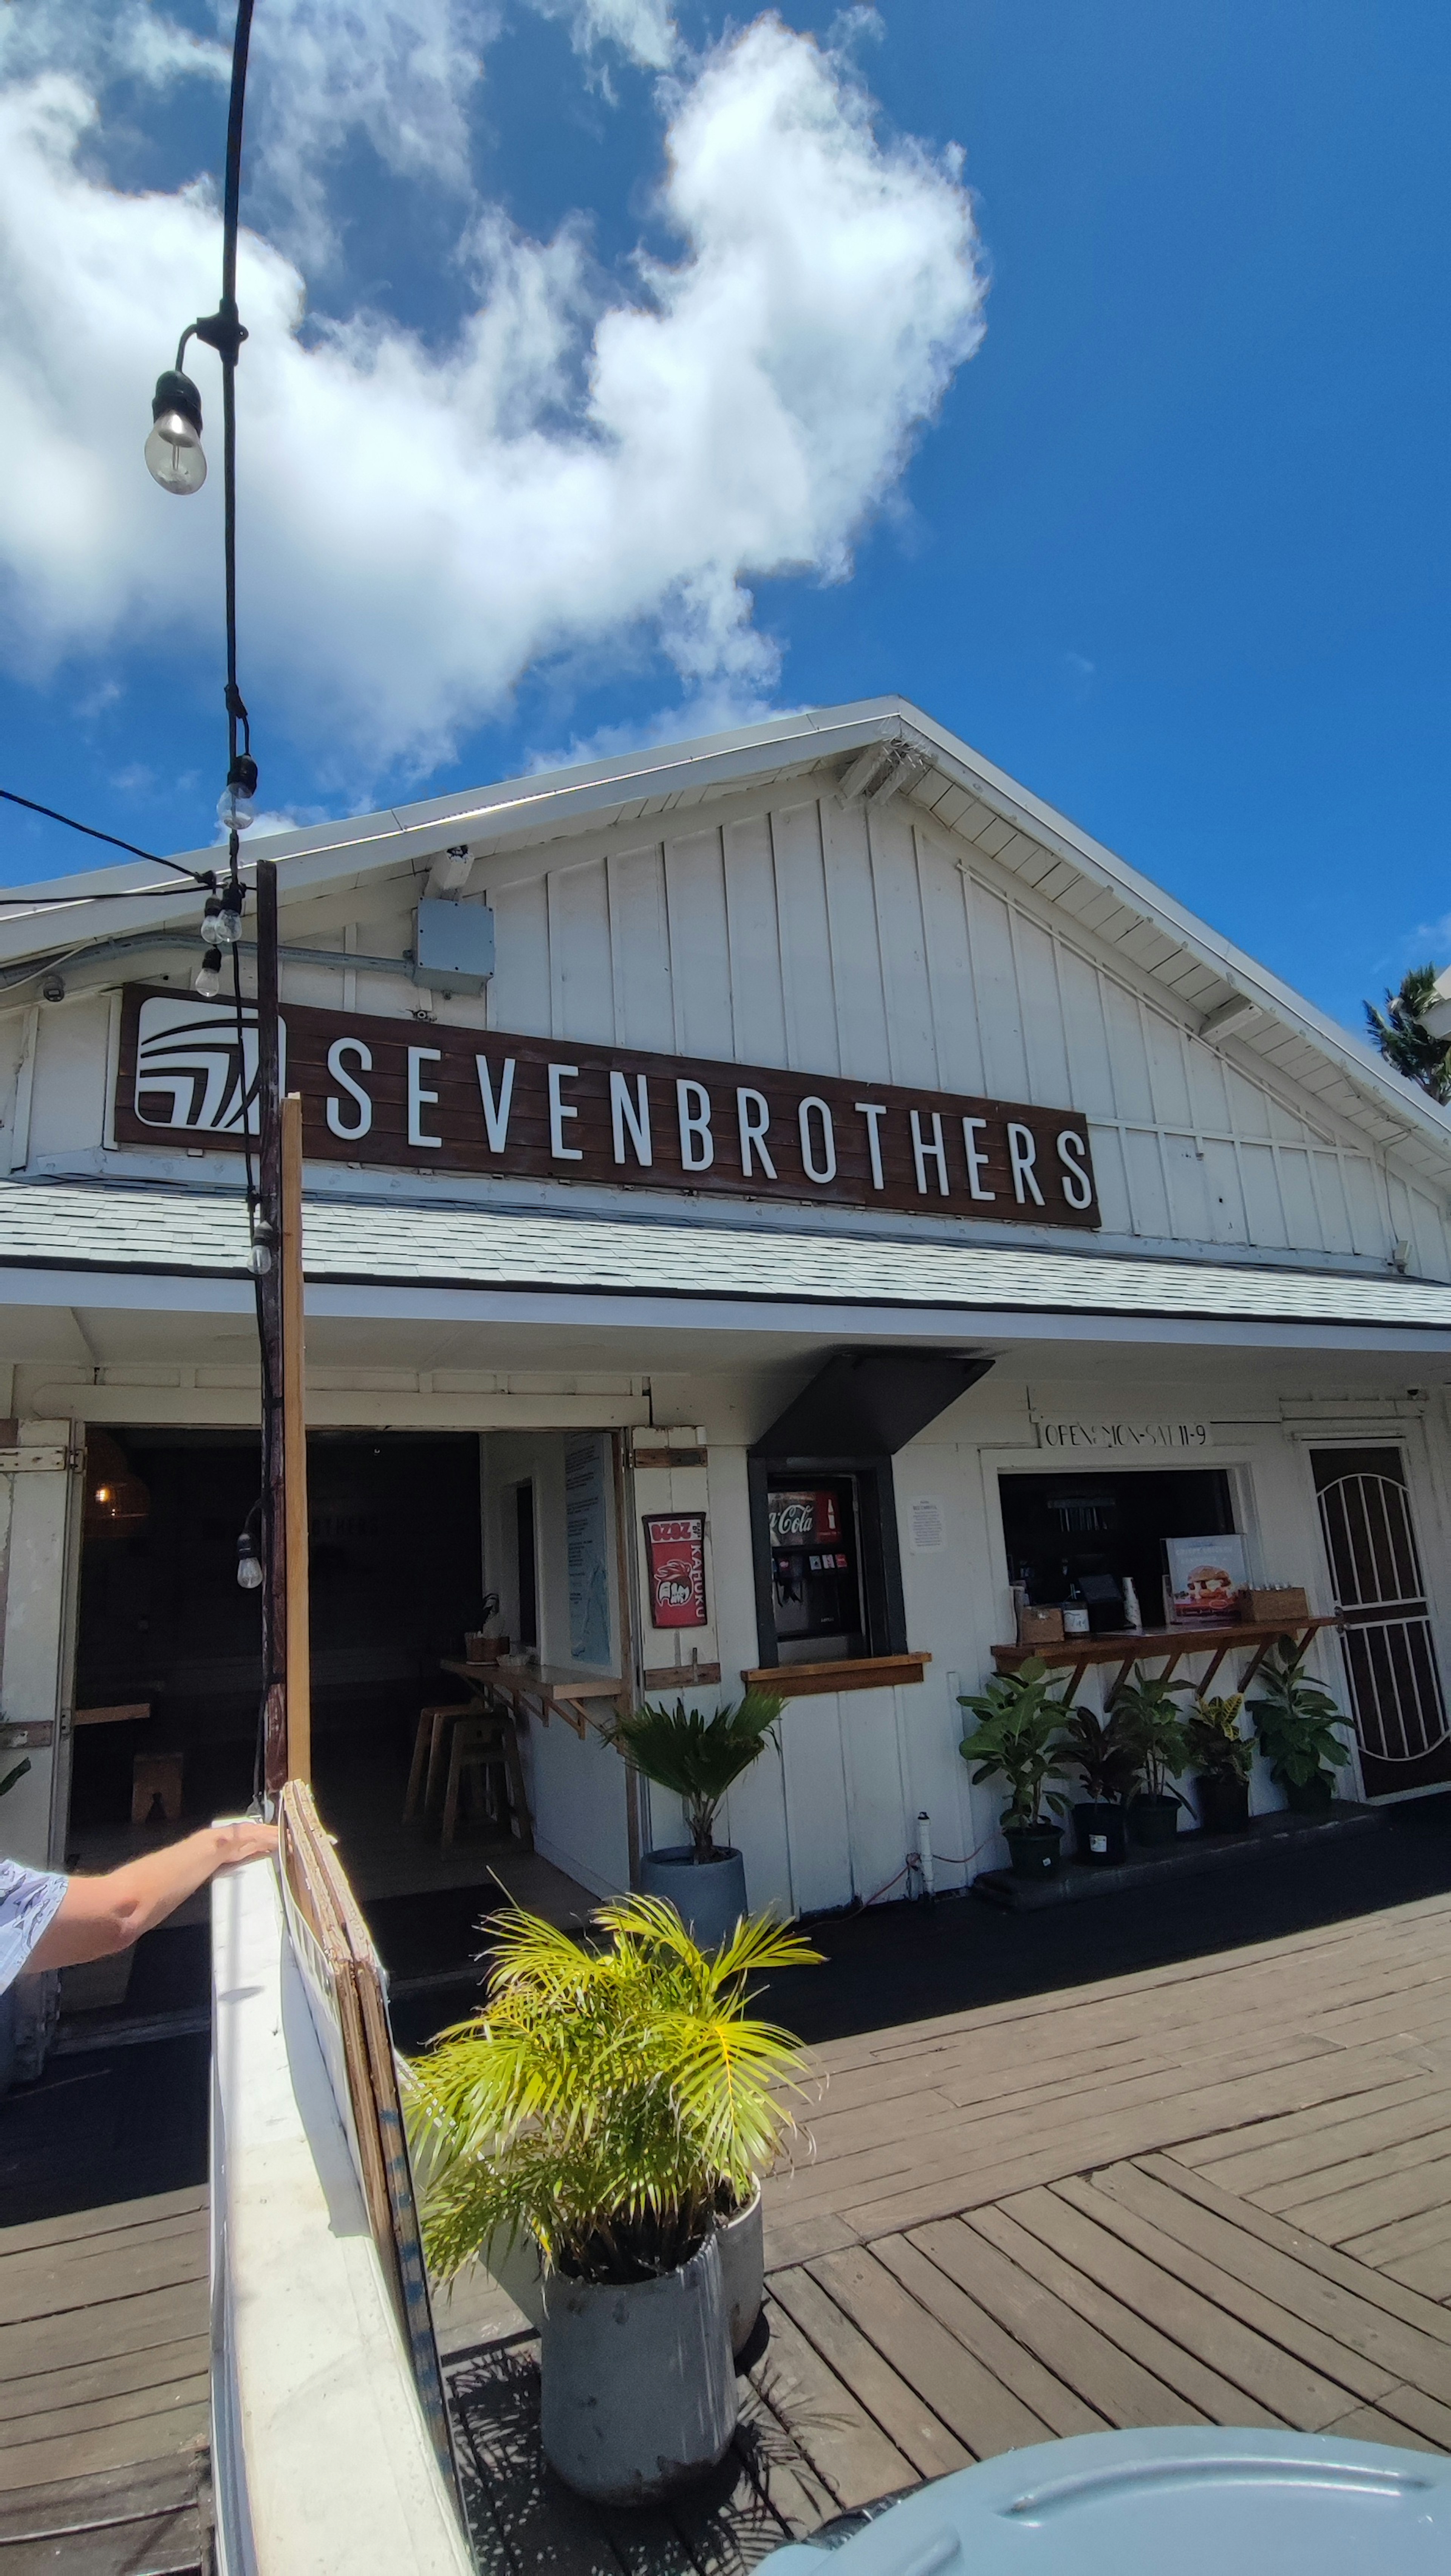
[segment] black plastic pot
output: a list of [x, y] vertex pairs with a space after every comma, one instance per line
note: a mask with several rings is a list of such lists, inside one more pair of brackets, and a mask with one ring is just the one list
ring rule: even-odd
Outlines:
[[1302, 1815], [1324, 1818], [1328, 1815], [1335, 1796], [1335, 1777], [1329, 1770], [1322, 1770], [1305, 1784], [1285, 1783], [1286, 1803], [1292, 1812]]
[[1176, 1796], [1140, 1794], [1133, 1799], [1128, 1810], [1129, 1839], [1140, 1846], [1158, 1846], [1174, 1841], [1178, 1836], [1180, 1803]]
[[1077, 1860], [1088, 1865], [1107, 1866], [1123, 1862], [1126, 1856], [1127, 1820], [1123, 1805], [1114, 1803], [1085, 1801], [1074, 1805], [1073, 1814]]
[[1012, 1874], [1027, 1878], [1038, 1879], [1057, 1874], [1061, 1866], [1062, 1848], [1061, 1829], [1056, 1825], [1043, 1824], [1035, 1827], [1005, 1827]]
[[1249, 1792], [1247, 1783], [1231, 1776], [1220, 1776], [1204, 1773], [1197, 1780], [1197, 1799], [1199, 1818], [1203, 1830], [1210, 1833], [1229, 1833], [1246, 1831], [1249, 1821]]

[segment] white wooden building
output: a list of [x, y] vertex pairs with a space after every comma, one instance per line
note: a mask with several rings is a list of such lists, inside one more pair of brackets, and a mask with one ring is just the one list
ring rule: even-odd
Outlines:
[[[1391, 1797], [1451, 1781], [1441, 1674], [1448, 1645], [1451, 1119], [1293, 991], [909, 704], [882, 698], [299, 833], [279, 841], [289, 1084], [304, 1094], [315, 1643], [321, 1804], [377, 1776], [376, 1816], [395, 1815], [417, 1706], [452, 1693], [439, 1668], [497, 1590], [503, 1626], [549, 1670], [712, 1703], [751, 1671], [825, 1665], [729, 1808], [754, 1901], [827, 1909], [895, 1885], [924, 1810], [945, 1886], [996, 1859], [997, 1796], [969, 1786], [957, 1704], [1014, 1634], [1013, 1582], [1041, 1603], [1133, 1574], [1152, 1624], [1166, 1538], [1237, 1538], [1250, 1582], [1292, 1582], [1350, 1627], [1318, 1645], [1319, 1668], [1357, 1722], [1364, 1793]], [[258, 1379], [239, 1146], [250, 1021], [193, 993], [199, 902], [186, 888], [122, 905], [89, 899], [146, 874], [131, 864], [40, 888], [0, 935], [0, 1562], [4, 1575], [0, 1709], [33, 1761], [5, 1808], [6, 1844], [43, 1859], [126, 1807], [118, 1753], [71, 1722], [77, 1706], [142, 1704], [184, 1757], [188, 1807], [246, 1794], [255, 1690], [255, 1602], [235, 1588], [236, 1538], [255, 1488]], [[641, 1841], [677, 1839], [679, 1818], [638, 1808], [619, 1758], [556, 1714], [522, 1745], [540, 1852], [596, 1892], [625, 1886]]]

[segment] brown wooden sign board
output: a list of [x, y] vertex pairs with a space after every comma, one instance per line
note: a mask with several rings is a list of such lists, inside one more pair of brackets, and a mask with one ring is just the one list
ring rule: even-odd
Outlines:
[[[309, 1159], [363, 1165], [962, 1215], [1029, 1224], [1096, 1228], [1100, 1221], [1086, 1121], [1077, 1113], [901, 1086], [631, 1051], [595, 1045], [287, 1005], [283, 1086], [302, 1095], [304, 1152]], [[246, 1004], [240, 1038], [234, 1005], [132, 986], [125, 991], [113, 1131], [119, 1144], [241, 1149], [243, 1105], [255, 1076], [255, 1006]]]

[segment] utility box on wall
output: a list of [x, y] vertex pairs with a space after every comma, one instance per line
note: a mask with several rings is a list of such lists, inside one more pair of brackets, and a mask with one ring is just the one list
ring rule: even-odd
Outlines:
[[443, 993], [479, 995], [495, 969], [495, 923], [490, 906], [425, 896], [417, 906], [415, 967], [419, 978]]

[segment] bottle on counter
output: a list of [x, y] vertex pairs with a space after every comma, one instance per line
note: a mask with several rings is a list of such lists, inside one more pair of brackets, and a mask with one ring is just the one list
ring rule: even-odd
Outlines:
[[1125, 1630], [1140, 1634], [1143, 1629], [1143, 1619], [1135, 1585], [1132, 1576], [1124, 1576], [1122, 1586]]

